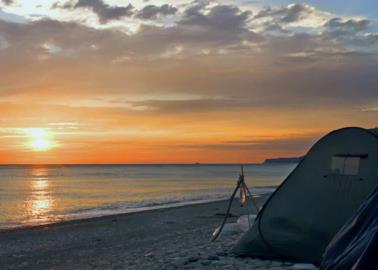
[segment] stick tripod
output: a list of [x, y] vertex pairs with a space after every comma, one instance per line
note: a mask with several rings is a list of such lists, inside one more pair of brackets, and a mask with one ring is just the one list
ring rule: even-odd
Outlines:
[[[255, 207], [258, 213], [258, 209], [256, 204], [254, 201], [253, 197], [246, 184], [245, 185], [243, 165], [242, 167], [241, 165], [241, 172], [237, 181], [236, 187], [235, 188], [230, 198], [225, 216], [221, 225], [219, 229], [214, 233], [212, 239], [211, 237], [211, 242], [215, 241], [219, 236], [223, 229], [229, 215], [231, 208], [233, 200], [238, 190], [240, 189], [240, 193], [241, 207], [245, 206], [247, 201], [247, 191], [250, 198], [251, 202]], [[249, 220], [249, 214], [248, 216], [248, 222]]]

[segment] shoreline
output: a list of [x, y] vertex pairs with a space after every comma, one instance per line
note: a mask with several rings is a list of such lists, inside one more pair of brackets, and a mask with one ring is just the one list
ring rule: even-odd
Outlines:
[[[7, 225], [0, 227], [0, 233], [20, 229], [35, 228], [39, 227], [43, 227], [51, 225], [69, 222], [94, 219], [111, 216], [116, 216], [128, 214], [147, 212], [162, 209], [168, 209], [172, 208], [189, 206], [193, 205], [220, 202], [230, 200], [228, 195], [222, 198], [204, 199], [192, 200], [170, 203], [164, 203], [155, 205], [138, 207], [132, 208], [123, 208], [114, 210], [105, 210], [107, 209], [97, 210], [100, 208], [89, 208], [84, 210], [82, 214], [73, 213], [61, 215], [57, 215], [55, 219], [49, 220], [45, 222], [34, 222], [10, 225]], [[255, 187], [251, 189], [261, 189], [261, 193], [254, 194], [254, 197], [257, 198], [271, 194], [277, 186], [264, 186], [260, 187]], [[98, 213], [90, 213], [96, 211]]]
[[[266, 261], [258, 259], [234, 257], [231, 251], [236, 242], [243, 236], [244, 232], [235, 222], [239, 216], [255, 213], [253, 209], [241, 208], [238, 200], [234, 200], [231, 209], [232, 214], [227, 221], [230, 227], [214, 242], [210, 241], [213, 232], [221, 224], [228, 204], [228, 200], [160, 209], [70, 221], [29, 228], [20, 228], [0, 232], [0, 269], [6, 270], [35, 269], [98, 269], [104, 270], [129, 269], [133, 270], [148, 269], [252, 269], [288, 270], [297, 269], [292, 262]], [[263, 204], [267, 199], [269, 195], [264, 195], [257, 199], [259, 205]], [[235, 230], [229, 228], [240, 228]]]
[[[185, 253], [190, 257], [195, 254], [196, 244], [187, 244], [191, 240], [195, 239], [205, 246], [210, 245], [211, 232], [220, 224], [228, 200], [222, 201], [160, 209], [156, 209], [139, 212], [121, 214], [85, 219], [67, 221], [51, 224], [0, 231], [0, 269], [88, 269], [113, 269], [119, 260], [123, 261], [121, 269], [162, 269], [162, 267], [154, 268], [151, 263], [152, 253], [165, 252], [167, 247], [171, 247], [169, 254], [180, 253], [178, 257], [182, 258], [180, 251], [184, 248], [190, 248]], [[233, 213], [241, 214], [246, 209], [239, 209], [237, 201], [233, 202]], [[102, 264], [103, 259], [110, 261], [107, 265]], [[234, 216], [231, 220], [235, 220]]]
[[137, 214], [142, 214], [166, 209], [179, 208], [189, 207], [195, 205], [199, 205], [203, 204], [205, 205], [213, 203], [223, 202], [225, 203], [230, 200], [222, 198], [223, 199], [206, 200], [202, 200], [190, 202], [185, 202], [165, 205], [163, 206], [160, 205], [155, 207], [145, 207], [149, 209], [143, 209], [139, 208], [127, 212], [108, 214], [103, 215], [86, 217], [82, 217], [70, 219], [64, 219], [45, 223], [41, 224], [31, 225], [21, 225], [23, 224], [13, 226], [8, 228], [0, 228], [0, 234], [10, 232], [16, 231], [37, 229], [41, 228], [57, 226], [62, 225], [68, 225], [77, 223], [88, 222], [94, 221], [100, 219], [109, 219], [126, 216]]

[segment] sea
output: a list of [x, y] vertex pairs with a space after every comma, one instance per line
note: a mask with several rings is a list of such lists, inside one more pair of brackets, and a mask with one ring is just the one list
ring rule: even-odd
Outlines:
[[[229, 198], [236, 184], [241, 169], [239, 165], [219, 165], [194, 164], [190, 165], [4, 165], [0, 166], [0, 230], [5, 229], [54, 223], [67, 220], [81, 219], [116, 214], [134, 212], [221, 200]], [[286, 177], [294, 168], [297, 164], [250, 164], [244, 166], [245, 181], [252, 193], [256, 195], [272, 192]]]

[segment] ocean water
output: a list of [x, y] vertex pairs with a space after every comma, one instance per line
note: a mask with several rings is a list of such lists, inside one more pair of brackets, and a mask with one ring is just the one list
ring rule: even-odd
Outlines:
[[[27, 165], [23, 166], [0, 166], [0, 229], [23, 226], [30, 226], [57, 222], [61, 221], [137, 211], [224, 199], [229, 197], [236, 183], [240, 170], [240, 166], [228, 165], [63, 165], [34, 166]], [[254, 194], [270, 192], [294, 169], [295, 164], [247, 165], [244, 168], [246, 183]]]

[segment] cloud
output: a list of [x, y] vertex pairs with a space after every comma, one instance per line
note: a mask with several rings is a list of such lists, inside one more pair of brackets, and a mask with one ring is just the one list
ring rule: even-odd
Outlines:
[[368, 29], [371, 23], [369, 20], [365, 19], [347, 19], [347, 20], [337, 17], [330, 19], [325, 25], [325, 27], [328, 33], [332, 34], [334, 36], [342, 36], [354, 34]]
[[[134, 8], [130, 3], [127, 7], [115, 6], [111, 6], [105, 3], [101, 0], [80, 0], [74, 5], [66, 4], [60, 7], [65, 9], [78, 8], [86, 8], [91, 10], [98, 16], [100, 23], [104, 24], [112, 20], [118, 20], [124, 17], [129, 17], [134, 14], [133, 10]], [[57, 4], [55, 7], [59, 7]]]
[[1, 35], [0, 37], [0, 50], [4, 49], [8, 47], [8, 43], [7, 40], [5, 40]]
[[369, 44], [373, 45], [377, 43], [378, 43], [378, 32], [374, 33], [366, 33], [364, 37], [365, 37], [365, 39]]
[[238, 7], [230, 5], [218, 5], [211, 7], [207, 7], [207, 4], [200, 2], [186, 9], [181, 19], [171, 33], [180, 39], [192, 41], [198, 43], [205, 43], [215, 45], [219, 44], [226, 45], [238, 43], [244, 40], [252, 42], [259, 42], [263, 39], [258, 35], [248, 28], [248, 21], [251, 15], [251, 11], [241, 11]]
[[160, 16], [174, 15], [178, 11], [177, 8], [168, 4], [165, 4], [161, 6], [149, 5], [147, 5], [136, 14], [136, 17], [145, 20], [154, 19]]
[[225, 98], [221, 99], [201, 98], [196, 99], [174, 100], [149, 100], [137, 102], [132, 102], [131, 104], [136, 107], [142, 107], [147, 110], [163, 112], [167, 113], [194, 112], [213, 111], [217, 110], [222, 111], [228, 108], [233, 109], [244, 109], [252, 107], [254, 105], [258, 105], [258, 103], [250, 100], [235, 99]]
[[[174, 93], [194, 93], [205, 97], [200, 99], [184, 100], [145, 100], [134, 105], [163, 113], [199, 111], [242, 110], [264, 106], [274, 107], [306, 106], [306, 102], [311, 100], [311, 104], [331, 104], [335, 101], [350, 104], [377, 98], [375, 87], [378, 83], [374, 55], [339, 51], [321, 51], [316, 40], [310, 35], [275, 38], [264, 44], [264, 50], [251, 54], [249, 50], [232, 52], [224, 55], [213, 54], [198, 56], [185, 55], [186, 47], [207, 48], [212, 50], [240, 42], [242, 37], [232, 36], [227, 39], [212, 39], [195, 28], [179, 25], [166, 29], [155, 26], [142, 29], [136, 35], [128, 35], [122, 32], [113, 30], [98, 30], [75, 23], [42, 20], [23, 24], [0, 21], [0, 28], [7, 45], [3, 50], [0, 66], [3, 71], [0, 87], [0, 94], [31, 92], [35, 89], [46, 89], [46, 94], [67, 96], [79, 87], [82, 95], [107, 94], [163, 92]], [[171, 56], [162, 59], [160, 55], [170, 46], [181, 41], [184, 47], [179, 60]], [[125, 55], [129, 55], [128, 61], [112, 65], [112, 60]], [[8, 67], [11, 63], [23, 77], [22, 83]], [[208, 29], [209, 25], [205, 24], [204, 29]], [[97, 80], [92, 80], [95, 73]]]
[[12, 5], [14, 2], [14, 0], [1, 0], [1, 2], [2, 2], [6, 5]]
[[187, 9], [181, 21], [181, 24], [188, 25], [193, 25], [213, 28], [214, 30], [218, 30], [222, 28], [226, 30], [245, 30], [247, 21], [252, 13], [249, 11], [241, 11], [238, 7], [229, 5], [217, 5], [209, 9], [205, 15], [204, 10], [205, 6], [202, 4], [198, 4], [194, 6]]
[[72, 2], [66, 2], [63, 4], [58, 3], [60, 2], [56, 2], [52, 4], [51, 8], [54, 9], [72, 9], [74, 5], [73, 6]]
[[[16, 55], [9, 55], [16, 58], [13, 59], [18, 60], [17, 51], [21, 57], [26, 57], [26, 59], [37, 59], [38, 55], [42, 54], [46, 51], [55, 51], [59, 48], [62, 50], [70, 50], [80, 53], [84, 58], [100, 48], [108, 48], [112, 47], [112, 42], [123, 43], [127, 40], [128, 36], [122, 32], [114, 30], [99, 30], [74, 22], [61, 22], [56, 20], [46, 19], [32, 21], [25, 23], [16, 23], [0, 20], [0, 27], [3, 37], [8, 41], [10, 45], [8, 53]], [[8, 58], [5, 54], [3, 57]]]
[[[377, 52], [374, 48], [375, 33], [364, 33], [366, 23], [355, 23], [362, 26], [349, 26], [348, 19], [334, 20], [327, 28], [347, 27], [358, 30], [338, 43], [332, 36], [321, 32], [326, 26], [322, 25], [318, 32], [291, 32], [278, 35], [263, 32], [255, 33], [251, 24], [254, 20], [252, 13], [231, 5], [213, 5], [195, 3], [182, 10], [174, 24], [167, 26], [141, 24], [140, 28], [134, 33], [130, 34], [115, 28], [99, 29], [89, 27], [78, 22], [65, 22], [49, 19], [37, 20], [19, 24], [0, 20], [0, 50], [2, 77], [0, 84], [0, 95], [5, 96], [30, 93], [37, 95], [43, 91], [46, 98], [61, 96], [78, 95], [78, 87], [82, 96], [139, 94], [147, 96], [141, 102], [129, 101], [132, 105], [143, 109], [140, 113], [157, 112], [164, 114], [195, 111], [214, 113], [222, 110], [237, 111], [247, 111], [253, 108], [279, 108], [315, 106], [337, 104], [338, 108], [344, 104], [362, 104], [378, 98], [375, 87], [378, 83], [377, 68]], [[202, 98], [183, 100], [178, 99], [156, 100], [147, 97], [151, 92], [171, 94], [196, 94]], [[369, 40], [369, 44], [362, 44], [364, 51], [350, 47], [352, 37]], [[287, 6], [285, 14], [299, 13], [305, 11]], [[292, 15], [284, 21], [291, 21], [302, 16]], [[17, 76], [8, 66], [18, 68]], [[285, 17], [281, 11], [279, 17]]]
[[295, 151], [301, 154], [305, 154], [305, 150], [310, 148], [313, 143], [319, 138], [318, 133], [317, 135], [305, 137], [301, 136], [290, 138], [286, 138], [282, 139], [278, 138], [266, 139], [246, 140], [242, 141], [227, 141], [219, 143], [207, 144], [181, 145], [182, 148], [196, 149], [207, 150], [216, 150], [232, 152], [237, 151], [249, 152], [264, 151], [291, 151], [289, 152]]
[[264, 18], [273, 18], [275, 22], [286, 23], [290, 23], [298, 21], [303, 19], [307, 16], [313, 13], [314, 13], [314, 8], [306, 4], [291, 4], [285, 7], [277, 8], [275, 8], [267, 7], [259, 12], [255, 17], [255, 19]]

